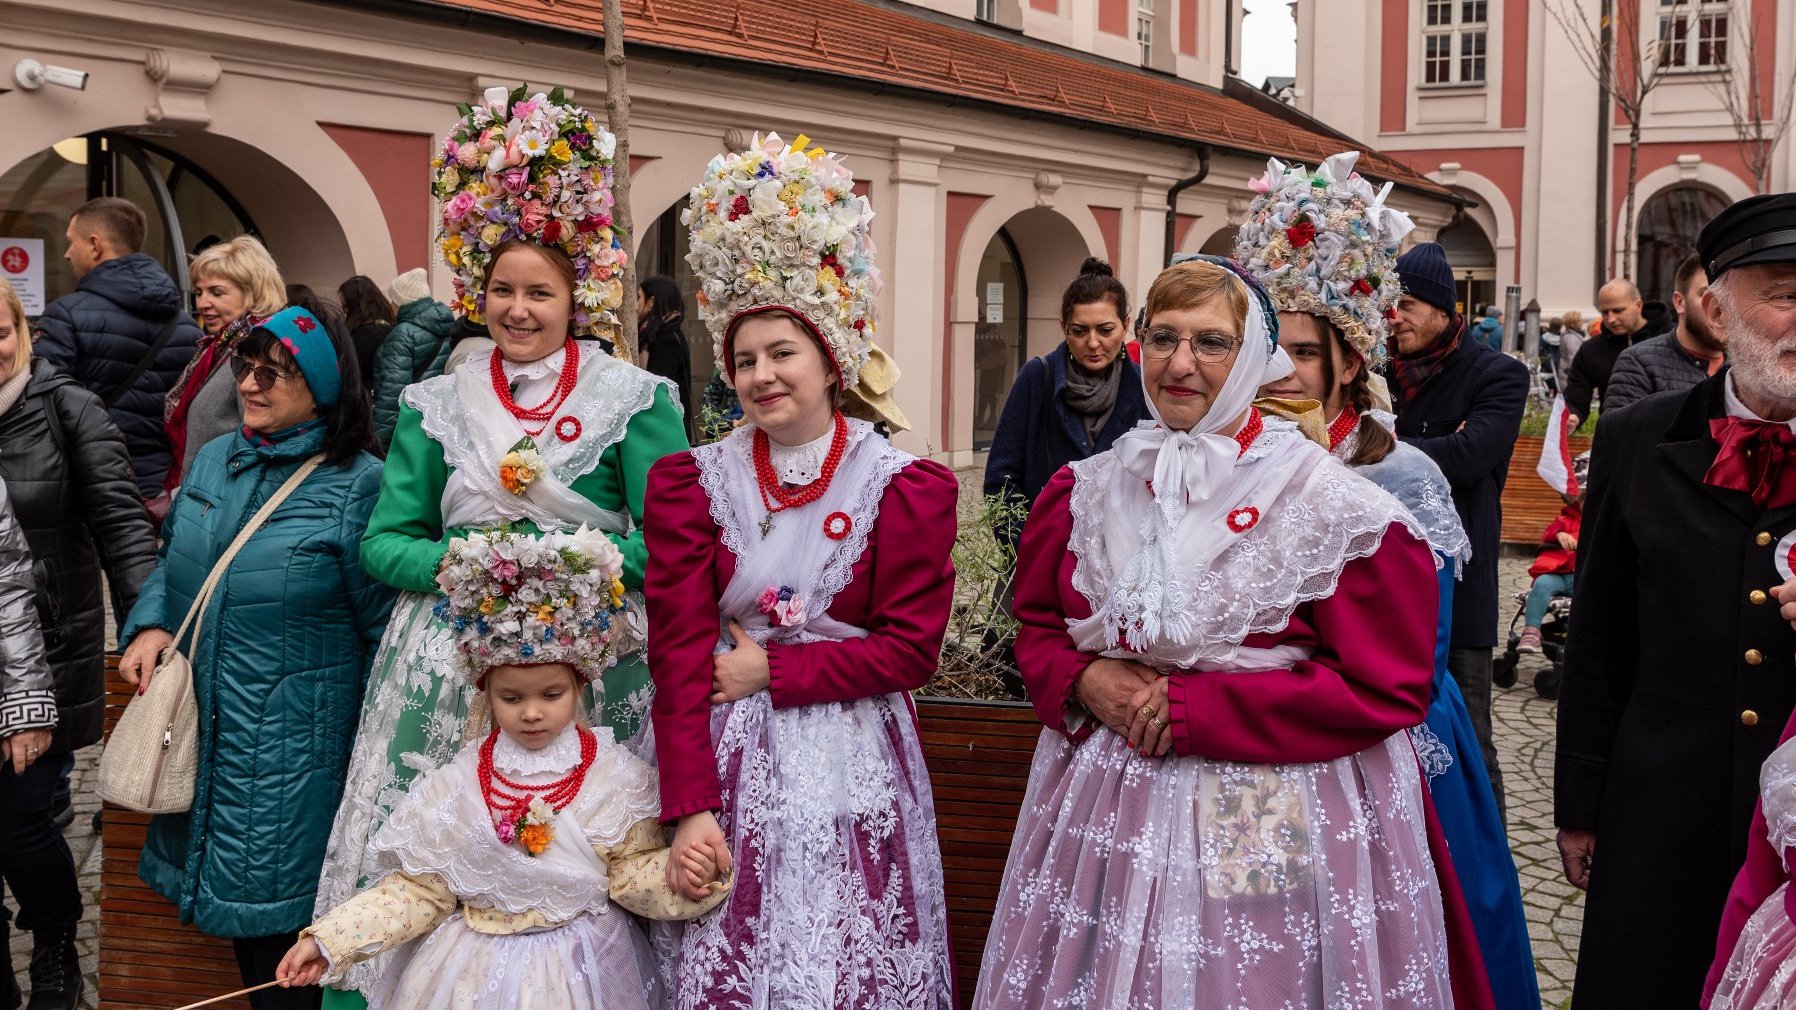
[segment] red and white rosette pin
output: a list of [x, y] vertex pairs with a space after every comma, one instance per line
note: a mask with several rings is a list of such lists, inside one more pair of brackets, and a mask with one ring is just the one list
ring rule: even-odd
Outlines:
[[557, 438], [566, 443], [570, 443], [579, 438], [583, 429], [581, 423], [575, 416], [563, 416], [556, 422], [554, 430]]
[[823, 522], [823, 533], [831, 540], [840, 541], [846, 538], [852, 530], [852, 521], [850, 516], [844, 512], [838, 511], [829, 514]]
[[1251, 506], [1242, 506], [1229, 512], [1225, 518], [1226, 523], [1231, 532], [1238, 534], [1243, 533], [1255, 526], [1259, 520], [1260, 514], [1258, 510]]
[[1796, 577], [1796, 531], [1792, 531], [1782, 537], [1775, 547], [1773, 560], [1776, 571], [1786, 582]]

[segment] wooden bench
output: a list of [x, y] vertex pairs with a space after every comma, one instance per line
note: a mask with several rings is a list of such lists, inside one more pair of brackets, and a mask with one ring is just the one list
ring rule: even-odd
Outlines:
[[[1547, 527], [1559, 513], [1563, 501], [1558, 492], [1546, 483], [1536, 471], [1544, 439], [1538, 436], [1523, 436], [1518, 438], [1510, 463], [1501, 501], [1502, 511], [1501, 540], [1506, 543], [1539, 545]], [[1568, 441], [1573, 456], [1589, 449], [1591, 440], [1587, 437], [1574, 436]]]
[[[231, 942], [206, 935], [180, 923], [177, 907], [150, 889], [137, 877], [137, 863], [149, 817], [107, 804], [103, 813], [99, 968], [98, 977], [100, 1010], [165, 1010], [243, 988]], [[108, 735], [135, 690], [116, 675], [117, 656], [108, 656], [105, 726]], [[248, 1010], [248, 1000], [239, 998], [215, 1006]]]

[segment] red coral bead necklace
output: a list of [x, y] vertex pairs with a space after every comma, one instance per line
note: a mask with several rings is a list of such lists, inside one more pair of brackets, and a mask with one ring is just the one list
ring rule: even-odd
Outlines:
[[502, 406], [518, 420], [525, 433], [533, 438], [541, 435], [571, 394], [577, 381], [580, 356], [577, 342], [570, 336], [564, 344], [565, 357], [556, 386], [548, 398], [533, 408], [520, 407], [514, 400], [504, 373], [502, 355], [497, 350], [491, 355], [489, 366], [490, 378], [495, 394]]
[[1357, 426], [1359, 417], [1358, 413], [1351, 405], [1347, 405], [1329, 426], [1327, 432], [1330, 450], [1336, 448]]
[[753, 460], [758, 487], [767, 513], [759, 526], [764, 539], [771, 530], [773, 517], [780, 512], [810, 504], [823, 496], [832, 481], [845, 450], [849, 431], [844, 415], [837, 411], [834, 416], [834, 428], [831, 442], [818, 479], [803, 487], [787, 489], [780, 480], [771, 460], [771, 442], [765, 431], [756, 428], [753, 438]]
[[493, 753], [501, 730], [495, 727], [481, 746], [479, 753], [478, 774], [482, 795], [488, 809], [496, 818], [496, 823], [514, 821], [525, 813], [532, 798], [540, 798], [558, 812], [566, 807], [580, 791], [587, 773], [596, 758], [597, 737], [583, 726], [575, 726], [580, 737], [581, 757], [579, 763], [567, 775], [548, 783], [533, 786], [512, 782], [494, 769]]

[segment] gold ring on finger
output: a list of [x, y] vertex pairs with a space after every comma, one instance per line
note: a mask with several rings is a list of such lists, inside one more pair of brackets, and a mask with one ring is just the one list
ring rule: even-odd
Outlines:
[[1149, 720], [1155, 728], [1163, 730], [1170, 726], [1169, 722], [1160, 718], [1156, 715]]
[[1154, 720], [1157, 716], [1157, 709], [1150, 704], [1144, 704], [1138, 711], [1140, 715], [1150, 720]]

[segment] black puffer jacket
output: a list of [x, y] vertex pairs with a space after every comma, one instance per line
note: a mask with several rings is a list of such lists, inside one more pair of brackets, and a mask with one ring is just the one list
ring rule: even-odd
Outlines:
[[0, 472], [31, 550], [37, 607], [55, 685], [59, 718], [52, 748], [59, 751], [97, 743], [102, 731], [105, 631], [101, 585], [102, 568], [108, 577], [118, 623], [123, 624], [143, 582], [156, 567], [156, 534], [139, 496], [123, 439], [97, 397], [40, 359], [32, 361], [30, 378], [20, 398], [0, 418]]
[[1686, 390], [1709, 378], [1708, 364], [1687, 352], [1678, 341], [1675, 333], [1669, 333], [1643, 341], [1623, 350], [1616, 360], [1602, 402], [1605, 411], [1618, 409], [1658, 392]]
[[39, 322], [34, 354], [97, 394], [112, 400], [107, 412], [123, 434], [140, 493], [150, 497], [160, 492], [172, 457], [162, 421], [165, 396], [193, 354], [202, 331], [184, 314], [153, 362], [116, 398], [111, 394], [135, 369], [170, 318], [183, 311], [181, 293], [157, 261], [139, 252], [100, 263], [79, 281], [76, 290], [50, 303]]

